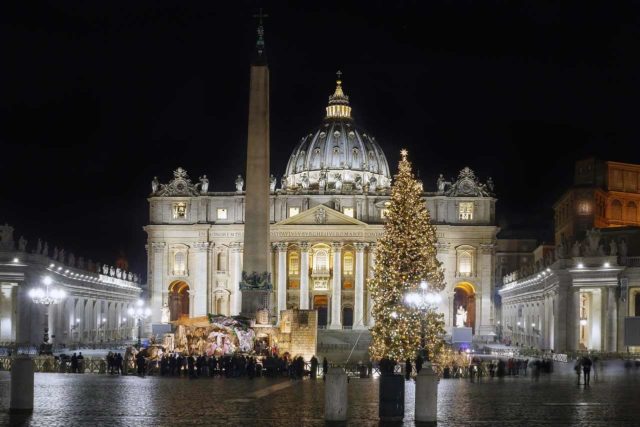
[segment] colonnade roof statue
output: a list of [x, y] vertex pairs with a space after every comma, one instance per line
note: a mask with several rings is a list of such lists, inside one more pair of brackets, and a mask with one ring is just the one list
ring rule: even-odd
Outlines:
[[356, 125], [351, 113], [349, 97], [343, 92], [341, 74], [338, 70], [335, 92], [330, 96], [324, 120], [320, 126], [302, 138], [292, 153], [287, 165], [282, 188], [298, 188], [304, 192], [338, 190], [343, 186], [351, 186], [354, 190], [372, 186], [379, 189], [385, 189], [390, 186], [391, 176], [386, 158], [375, 138]]

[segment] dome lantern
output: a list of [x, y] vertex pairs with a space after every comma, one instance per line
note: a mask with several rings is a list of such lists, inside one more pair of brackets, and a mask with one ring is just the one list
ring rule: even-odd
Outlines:
[[337, 72], [336, 88], [334, 94], [329, 97], [329, 104], [326, 108], [326, 118], [329, 119], [333, 118], [342, 119], [347, 119], [351, 118], [351, 108], [349, 105], [349, 97], [345, 95], [342, 88], [341, 71]]

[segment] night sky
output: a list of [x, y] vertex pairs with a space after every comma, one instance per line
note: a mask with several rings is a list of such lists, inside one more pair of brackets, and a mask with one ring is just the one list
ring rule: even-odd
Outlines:
[[193, 180], [205, 172], [211, 179], [210, 191], [233, 191], [235, 176], [245, 170], [249, 62], [255, 38], [255, 21], [250, 17], [261, 5], [266, 9], [265, 35], [271, 75], [271, 126], [272, 172], [279, 178], [297, 141], [321, 124], [328, 95], [333, 92], [336, 69], [341, 71], [357, 123], [378, 139], [394, 173], [401, 148], [406, 147], [428, 190], [434, 190], [438, 172], [450, 178], [468, 164], [482, 180], [491, 175], [496, 183], [499, 224], [504, 228], [548, 240], [552, 217], [551, 204], [572, 181], [574, 160], [589, 156], [640, 164], [638, 113], [640, 62], [640, 9], [626, 2], [527, 2], [481, 1], [378, 2], [299, 2], [297, 6], [265, 2], [57, 2], [14, 2], [2, 11], [2, 55], [0, 101], [0, 223], [9, 222], [34, 245], [38, 236], [73, 253], [111, 264], [122, 250], [136, 272], [145, 273], [144, 226], [147, 222], [150, 181], [155, 174], [166, 183], [177, 166], [185, 167]]

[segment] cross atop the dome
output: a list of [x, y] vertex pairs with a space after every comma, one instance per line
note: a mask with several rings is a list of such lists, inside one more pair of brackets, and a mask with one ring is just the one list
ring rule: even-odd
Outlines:
[[408, 152], [406, 149], [402, 149], [400, 153], [402, 157], [402, 160], [405, 161], [407, 160]]
[[339, 81], [341, 81], [342, 72], [339, 69], [336, 73], [337, 79]]

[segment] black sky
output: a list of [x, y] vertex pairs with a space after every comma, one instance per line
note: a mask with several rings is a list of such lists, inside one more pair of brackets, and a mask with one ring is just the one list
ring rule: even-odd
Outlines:
[[535, 231], [544, 239], [551, 225], [551, 203], [571, 182], [574, 160], [593, 155], [609, 160], [640, 163], [638, 112], [640, 64], [640, 9], [632, 2], [523, 2], [489, 1], [367, 2], [119, 2], [57, 2], [18, 2], [3, 6], [0, 117], [0, 222], [10, 222], [33, 243], [37, 235], [74, 253], [111, 263], [122, 249], [138, 272], [145, 272], [145, 232], [149, 183], [155, 174], [165, 183], [178, 165], [186, 168], [194, 179], [205, 172], [212, 179], [211, 190], [232, 191], [235, 174], [244, 173], [248, 93], [248, 68], [256, 28], [250, 16], [262, 5], [270, 16], [265, 25], [271, 77], [272, 170], [279, 178], [297, 141], [320, 124], [328, 96], [334, 89], [335, 70], [342, 69], [345, 92], [350, 96], [356, 121], [380, 142], [394, 172], [400, 148], [405, 146], [430, 191], [439, 172], [452, 177], [467, 164], [483, 179], [492, 175], [496, 184], [500, 225], [507, 229]]

